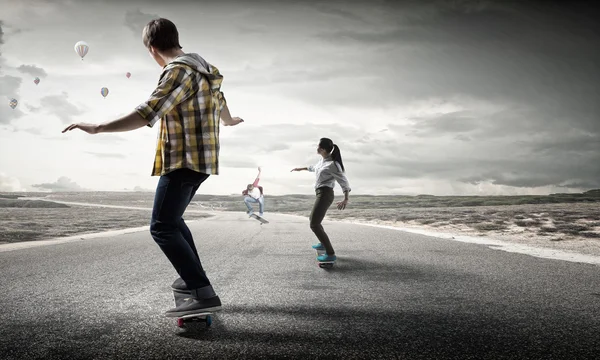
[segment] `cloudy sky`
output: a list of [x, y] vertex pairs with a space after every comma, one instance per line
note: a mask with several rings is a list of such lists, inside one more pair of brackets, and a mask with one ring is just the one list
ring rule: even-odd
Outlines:
[[[555, 2], [459, 1], [182, 1], [0, 0], [0, 191], [29, 191], [154, 189], [158, 178], [150, 176], [158, 128], [144, 128], [132, 132], [91, 135], [78, 131], [60, 133], [69, 122], [103, 122], [124, 115], [146, 100], [156, 85], [161, 70], [141, 44], [141, 29], [152, 18], [165, 17], [177, 24], [184, 52], [196, 52], [220, 69], [224, 77], [223, 90], [233, 115], [247, 120], [237, 127], [221, 127], [221, 175], [211, 177], [201, 188], [203, 194], [237, 194], [255, 177], [257, 165], [263, 166], [263, 185], [267, 194], [312, 193], [313, 173], [290, 173], [290, 169], [317, 162], [316, 145], [320, 137], [329, 137], [339, 145], [354, 194], [539, 194], [580, 191], [600, 187], [600, 61], [598, 12], [581, 2]], [[72, 47], [81, 39], [91, 46], [83, 62]], [[20, 102], [14, 111], [7, 104], [12, 97]], [[106, 99], [99, 95], [102, 86], [111, 90]], [[32, 82], [37, 75], [41, 80], [37, 86]]]

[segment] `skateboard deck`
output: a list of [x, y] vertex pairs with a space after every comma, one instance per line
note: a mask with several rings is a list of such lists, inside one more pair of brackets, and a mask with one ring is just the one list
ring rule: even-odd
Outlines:
[[[335, 262], [336, 261], [321, 261], [317, 260], [319, 268], [325, 268], [327, 269], [332, 268]], [[324, 254], [327, 252], [324, 250], [316, 250], [318, 255], [319, 256]]]
[[249, 216], [261, 222], [261, 226], [263, 224], [269, 223], [268, 221], [261, 217], [255, 214], [253, 214]]
[[[205, 323], [207, 328], [211, 326], [212, 322], [212, 312], [201, 311], [197, 313], [184, 315], [177, 318], [177, 326], [181, 328], [185, 327], [185, 323], [196, 322], [201, 322]], [[175, 307], [177, 307], [184, 303], [190, 298], [191, 294], [181, 293], [173, 290], [174, 299], [175, 303]]]

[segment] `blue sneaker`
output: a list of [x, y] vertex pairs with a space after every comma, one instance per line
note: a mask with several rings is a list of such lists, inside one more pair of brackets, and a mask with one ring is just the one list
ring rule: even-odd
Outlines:
[[317, 243], [319, 244], [312, 245], [312, 248], [316, 250], [325, 250], [325, 248], [321, 243]]
[[324, 255], [320, 255], [317, 257], [317, 261], [322, 262], [332, 262], [336, 261], [337, 258], [336, 255], [332, 255], [322, 254]]

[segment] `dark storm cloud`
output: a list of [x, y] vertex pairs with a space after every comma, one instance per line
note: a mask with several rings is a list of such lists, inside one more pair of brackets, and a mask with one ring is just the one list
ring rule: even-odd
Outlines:
[[[523, 5], [507, 5], [507, 10], [487, 9], [475, 12], [455, 11], [451, 9], [437, 11], [428, 16], [411, 18], [391, 29], [333, 31], [320, 37], [338, 43], [348, 41], [353, 46], [369, 49], [375, 44], [387, 44], [389, 59], [372, 65], [381, 77], [378, 86], [387, 101], [394, 97], [400, 101], [411, 96], [446, 96], [456, 93], [464, 93], [506, 101], [526, 102], [559, 116], [577, 116], [578, 125], [593, 131], [599, 131], [600, 125], [592, 119], [598, 112], [598, 102], [594, 100], [600, 91], [599, 82], [590, 80], [600, 75], [600, 47], [597, 40], [599, 34], [597, 22], [591, 7], [586, 9], [579, 5], [560, 8], [554, 5], [536, 7]], [[546, 119], [545, 122], [559, 122], [563, 119]]]
[[595, 155], [600, 154], [600, 135], [588, 133], [573, 134], [575, 135], [564, 134], [561, 136], [556, 136], [534, 141], [529, 141], [527, 145], [530, 147], [531, 151], [535, 154], [550, 155], [557, 152], [566, 153], [572, 153], [576, 155], [582, 155], [586, 154]]
[[[412, 147], [424, 153], [441, 136], [450, 135], [452, 140], [447, 141], [448, 152], [453, 153], [455, 145], [460, 144], [462, 153], [444, 159], [445, 153], [433, 160], [416, 155], [415, 162], [403, 163], [388, 153], [411, 151], [401, 142], [377, 142], [375, 138], [364, 137], [352, 144], [361, 163], [367, 161], [361, 154], [377, 152], [368, 145], [376, 143], [379, 149], [390, 151], [380, 155], [383, 174], [392, 177], [454, 179], [471, 178], [503, 185], [526, 187], [551, 185], [582, 186], [598, 186], [600, 177], [600, 142], [599, 99], [600, 51], [596, 8], [582, 3], [563, 5], [545, 2], [509, 3], [488, 3], [481, 7], [474, 2], [460, 2], [454, 7], [427, 2], [423, 5], [403, 3], [404, 14], [398, 13], [398, 21], [385, 23], [369, 29], [356, 27], [320, 33], [317, 38], [347, 50], [362, 49], [364, 54], [352, 59], [368, 66], [359, 69], [374, 75], [373, 80], [353, 85], [349, 83], [325, 84], [316, 91], [312, 88], [296, 89], [292, 93], [314, 104], [351, 106], [355, 104], [385, 107], [386, 103], [398, 106], [416, 99], [438, 98], [449, 99], [459, 93], [493, 104], [498, 108], [492, 111], [472, 109], [454, 113], [415, 118], [388, 126], [403, 140], [411, 136], [421, 138], [422, 143]], [[472, 154], [490, 154], [486, 160], [467, 160]], [[500, 155], [493, 152], [502, 147]]]
[[259, 35], [264, 34], [269, 32], [269, 27], [263, 24], [246, 24], [244, 25], [236, 25], [236, 27], [239, 31], [241, 33], [245, 35]]
[[458, 111], [456, 112], [448, 113], [435, 117], [425, 118], [427, 117], [411, 118], [414, 123], [413, 128], [416, 136], [421, 136], [433, 133], [440, 133], [444, 134], [451, 133], [460, 133], [472, 131], [478, 127], [478, 121], [475, 115], [467, 111]]
[[427, 155], [427, 148], [422, 146], [414, 148], [411, 144], [397, 144], [396, 149], [396, 155], [372, 155], [364, 153], [355, 152], [352, 157], [348, 157], [343, 161], [360, 166], [361, 170], [357, 176], [362, 177], [377, 172], [379, 176], [412, 179], [426, 178], [433, 179], [443, 179], [449, 181], [458, 181], [473, 184], [485, 181], [489, 181], [495, 184], [519, 187], [537, 187], [553, 185], [561, 185], [569, 187], [575, 187], [585, 184], [590, 188], [600, 187], [600, 169], [595, 164], [600, 163], [600, 153], [591, 151], [581, 153], [541, 154], [530, 152], [526, 155], [514, 156], [512, 152], [508, 151], [504, 154], [498, 154], [482, 155], [476, 152], [462, 154], [458, 156], [454, 155], [452, 145], [448, 145], [448, 152]]
[[364, 17], [355, 12], [351, 9], [347, 9], [344, 3], [337, 3], [333, 2], [323, 3], [318, 2], [312, 5], [320, 13], [343, 19], [365, 24], [371, 24]]
[[480, 139], [490, 139], [504, 138], [511, 139], [518, 135], [544, 133], [540, 127], [544, 119], [535, 118], [536, 114], [514, 108], [509, 108], [491, 113], [487, 113], [469, 110], [464, 110], [418, 117], [410, 117], [405, 120], [411, 124], [397, 125], [392, 123], [388, 124], [389, 130], [406, 135], [427, 138], [456, 134], [462, 135], [459, 139], [465, 141], [467, 134]]
[[471, 138], [468, 136], [463, 134], [459, 134], [454, 137], [455, 140], [463, 141], [468, 142], [466, 141], [471, 141]]

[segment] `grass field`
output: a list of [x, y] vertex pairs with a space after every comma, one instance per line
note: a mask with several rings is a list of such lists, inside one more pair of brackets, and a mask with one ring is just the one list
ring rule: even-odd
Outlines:
[[[144, 226], [149, 225], [151, 212], [146, 210], [136, 210], [64, 205], [45, 201], [4, 199], [0, 197], [0, 243], [8, 243], [37, 240], [81, 234]], [[191, 213], [186, 215], [186, 219], [192, 220], [209, 216], [205, 214]]]
[[[491, 235], [550, 242], [590, 240], [600, 242], [600, 189], [580, 194], [556, 194], [545, 196], [463, 196], [441, 197], [425, 195], [415, 196], [383, 196], [351, 195], [349, 207], [343, 211], [335, 210], [335, 201], [325, 219], [380, 223], [405, 226], [414, 226], [460, 233], [484, 236]], [[53, 203], [48, 201], [20, 200], [19, 196], [40, 197], [49, 200], [151, 208], [154, 194], [145, 192], [76, 192], [72, 193], [12, 193], [0, 194], [0, 215], [3, 220], [0, 226], [0, 242], [11, 242], [33, 240], [107, 230], [148, 225], [150, 214], [148, 210], [135, 210], [85, 207]], [[265, 196], [266, 214], [274, 212], [308, 216], [314, 200], [312, 195]], [[197, 195], [190, 205], [190, 209], [242, 212], [246, 210], [241, 196]], [[188, 212], [186, 219], [202, 218], [209, 215]], [[342, 200], [339, 194], [336, 201]]]

